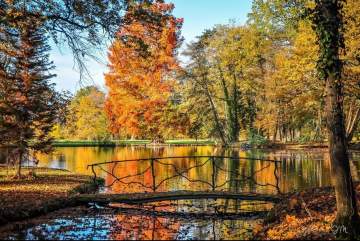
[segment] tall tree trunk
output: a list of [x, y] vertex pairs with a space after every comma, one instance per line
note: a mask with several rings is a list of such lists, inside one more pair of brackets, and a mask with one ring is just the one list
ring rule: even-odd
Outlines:
[[233, 78], [232, 92], [231, 107], [232, 111], [231, 112], [232, 114], [230, 118], [230, 134], [229, 138], [231, 141], [232, 142], [237, 142], [239, 139], [240, 131], [239, 112], [239, 101], [240, 95], [237, 84], [236, 78], [234, 72], [234, 80]]
[[230, 143], [238, 142], [240, 131], [238, 104], [239, 100], [239, 93], [237, 84], [237, 80], [236, 76], [235, 71], [228, 67], [228, 70], [231, 74], [232, 72], [233, 82], [231, 86], [231, 93], [229, 93], [228, 87], [226, 83], [222, 68], [218, 59], [217, 61], [217, 65], [220, 75], [220, 80], [223, 91], [226, 107], [226, 120], [227, 138]]
[[226, 117], [226, 125], [228, 130], [227, 132], [231, 143], [231, 128], [228, 127], [231, 126], [232, 111], [233, 111], [232, 109], [230, 97], [228, 89], [226, 83], [221, 66], [219, 60], [217, 60], [218, 64], [218, 69], [220, 74], [220, 78], [221, 84], [223, 91], [225, 101]]
[[19, 152], [18, 165], [17, 172], [15, 176], [15, 178], [21, 179], [22, 175], [21, 177], [21, 170], [23, 158], [24, 153], [23, 150], [20, 150]]
[[318, 115], [315, 126], [315, 132], [313, 140], [316, 141], [320, 141], [322, 138], [322, 134], [321, 134], [322, 132], [323, 115], [322, 117], [323, 113], [322, 113], [324, 108], [323, 105], [322, 103], [318, 111]]
[[226, 135], [225, 134], [223, 129], [223, 125], [221, 123], [216, 106], [214, 101], [210, 90], [209, 89], [208, 81], [207, 76], [208, 75], [207, 70], [202, 68], [202, 75], [201, 75], [199, 83], [203, 90], [210, 104], [211, 109], [212, 113], [213, 114], [217, 132], [218, 132], [220, 138], [223, 145], [227, 145]]
[[353, 105], [357, 105], [355, 103], [351, 103], [348, 111], [346, 117], [346, 134], [347, 142], [350, 143], [356, 130], [360, 120], [360, 109], [359, 107], [355, 107], [355, 111], [353, 108]]
[[339, 55], [340, 50], [344, 47], [342, 29], [343, 20], [341, 16], [343, 0], [316, 0], [316, 6], [314, 10], [313, 21], [315, 31], [317, 35], [319, 47], [319, 58], [317, 67], [321, 78], [326, 81], [326, 97], [325, 102], [326, 121], [328, 133], [329, 150], [331, 165], [332, 180], [335, 189], [337, 209], [336, 218], [334, 224], [339, 238], [354, 238], [360, 233], [360, 226], [354, 187], [350, 170], [349, 159], [347, 151], [347, 142], [344, 122], [342, 80], [342, 64]]
[[[335, 189], [337, 205], [337, 214], [335, 222], [339, 231], [347, 230], [345, 231], [351, 233], [353, 237], [358, 230], [360, 226], [357, 208], [355, 191], [350, 170], [349, 158], [347, 151], [347, 142], [344, 125], [342, 108], [341, 87], [337, 84], [338, 80], [332, 76], [328, 77], [326, 87], [327, 93], [326, 108], [329, 145], [330, 158], [331, 162], [331, 169], [333, 182]], [[344, 231], [343, 235], [347, 235]]]
[[220, 138], [223, 144], [225, 145], [227, 144], [224, 132], [217, 112], [216, 107], [210, 92], [208, 88], [206, 88], [206, 94], [210, 103], [211, 108], [213, 113], [216, 126], [219, 133]]
[[275, 143], [277, 138], [278, 128], [278, 121], [275, 126], [273, 138], [273, 142]]

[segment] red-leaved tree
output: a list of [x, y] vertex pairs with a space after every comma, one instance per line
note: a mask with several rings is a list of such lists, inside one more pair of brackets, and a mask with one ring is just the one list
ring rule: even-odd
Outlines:
[[131, 5], [125, 14], [124, 23], [119, 30], [117, 38], [110, 47], [109, 54], [109, 72], [105, 74], [106, 84], [109, 90], [109, 94], [106, 103], [106, 111], [110, 121], [110, 129], [115, 134], [135, 138], [150, 138], [154, 141], [162, 141], [167, 128], [177, 129], [177, 127], [170, 127], [168, 123], [174, 123], [173, 120], [169, 120], [168, 116], [175, 117], [167, 112], [174, 110], [170, 107], [174, 100], [175, 76], [179, 66], [175, 55], [181, 41], [180, 34], [182, 19], [175, 18], [172, 14], [174, 5], [157, 1], [152, 4], [144, 3]]

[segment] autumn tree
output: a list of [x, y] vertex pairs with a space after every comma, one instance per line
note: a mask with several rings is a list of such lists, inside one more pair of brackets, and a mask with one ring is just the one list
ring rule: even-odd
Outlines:
[[183, 90], [184, 90], [185, 101], [182, 106], [188, 112], [190, 119], [190, 135], [197, 137], [202, 131], [202, 137], [217, 137], [223, 145], [227, 144], [227, 140], [223, 121], [220, 116], [219, 110], [217, 106], [215, 94], [215, 84], [214, 80], [210, 78], [209, 70], [211, 66], [207, 57], [207, 51], [211, 37], [215, 33], [212, 31], [205, 31], [202, 36], [199, 36], [197, 41], [188, 45], [184, 54], [190, 58], [190, 60], [183, 75], [184, 81], [185, 82]]
[[[319, 81], [316, 75], [316, 63], [318, 56], [315, 31], [311, 30], [311, 22], [306, 18], [307, 14], [305, 10], [314, 8], [314, 1], [308, 0], [272, 0], [268, 1], [256, 0], [253, 3], [253, 10], [250, 14], [248, 23], [251, 28], [255, 28], [271, 46], [264, 53], [263, 77], [262, 88], [258, 89], [257, 94], [258, 111], [255, 126], [270, 139], [274, 141], [323, 141], [325, 137], [325, 117], [323, 112], [325, 100], [323, 82]], [[347, 136], [349, 143], [356, 132], [360, 115], [358, 99], [359, 94], [357, 59], [358, 47], [359, 32], [355, 26], [359, 19], [359, 1], [347, 1], [344, 7], [344, 34], [346, 45], [346, 50], [341, 56], [344, 66], [343, 70], [344, 88], [344, 103], [346, 112], [345, 117]]]
[[343, 90], [343, 65], [340, 57], [341, 52], [344, 48], [344, 39], [342, 11], [344, 1], [340, 0], [317, 0], [315, 9], [312, 14], [312, 19], [318, 42], [319, 48], [319, 57], [317, 67], [320, 77], [326, 83], [326, 104], [325, 108], [326, 116], [326, 124], [328, 132], [328, 137], [331, 166], [333, 181], [335, 189], [337, 204], [337, 211], [336, 218], [334, 222], [337, 227], [341, 227], [339, 234], [341, 237], [352, 238], [358, 237], [360, 223], [356, 200], [356, 196], [350, 169], [348, 152], [347, 151], [347, 141], [344, 121], [343, 106], [343, 101], [344, 97]]
[[[335, 224], [342, 228], [343, 235], [356, 236], [358, 221], [357, 210], [347, 151], [347, 144], [351, 139], [359, 120], [358, 103], [358, 57], [359, 49], [358, 45], [359, 33], [357, 26], [359, 15], [359, 1], [344, 1], [322, 0], [314, 1], [304, 0], [296, 1], [274, 0], [267, 1], [257, 0], [253, 4], [254, 10], [250, 17], [250, 22], [261, 31], [268, 38], [273, 40], [273, 47], [277, 52], [266, 60], [270, 64], [266, 70], [267, 75], [264, 92], [270, 99], [272, 110], [265, 106], [263, 110], [267, 111], [261, 116], [266, 118], [275, 117], [276, 123], [274, 134], [290, 126], [300, 129], [314, 130], [318, 133], [325, 133], [325, 127], [328, 131], [329, 150], [332, 164], [332, 170], [337, 199], [337, 216]], [[343, 112], [344, 104], [347, 109], [346, 116]], [[312, 22], [307, 21], [310, 15]], [[308, 27], [313, 25], [313, 31]], [[293, 125], [297, 123], [301, 125]]]
[[[130, 136], [133, 138], [150, 138], [155, 141], [162, 141], [164, 137], [164, 130], [170, 128], [174, 128], [166, 117], [171, 108], [169, 106], [174, 96], [174, 92], [176, 83], [175, 79], [175, 75], [178, 68], [178, 63], [176, 57], [176, 51], [181, 41], [180, 36], [180, 28], [183, 21], [171, 15], [174, 5], [156, 1], [153, 5], [146, 2], [139, 4], [134, 4], [130, 6], [124, 17], [126, 24], [121, 26], [117, 34], [117, 39], [111, 46], [109, 52], [109, 71], [105, 76], [106, 82], [109, 92], [106, 104], [106, 110], [109, 118], [111, 130], [114, 134], [120, 134], [124, 136]], [[142, 19], [137, 17], [136, 12], [140, 10], [146, 11], [148, 16], [152, 16], [150, 20]], [[155, 23], [152, 19], [156, 19]]]
[[44, 31], [41, 27], [43, 24], [39, 16], [27, 17], [23, 16], [22, 20], [12, 22], [11, 28], [6, 28], [0, 35], [1, 42], [0, 49], [1, 57], [5, 60], [0, 66], [0, 110], [1, 116], [0, 120], [1, 146], [11, 147], [13, 155], [18, 164], [18, 168], [17, 177], [21, 176], [21, 163], [30, 156], [31, 152], [49, 152], [51, 149], [51, 143], [52, 139], [49, 134], [57, 117], [57, 112], [58, 102], [57, 95], [50, 81], [53, 76], [50, 72], [54, 67], [48, 58], [49, 46], [46, 44], [47, 40], [45, 36]]
[[79, 90], [71, 100], [67, 108], [65, 121], [62, 123], [58, 123], [53, 132], [53, 134], [57, 134], [56, 138], [61, 139], [59, 138], [82, 140], [105, 140], [110, 138], [110, 134], [108, 130], [108, 123], [104, 108], [105, 100], [105, 94], [95, 86], [88, 86]]
[[[252, 130], [256, 114], [256, 93], [262, 73], [262, 58], [260, 49], [264, 49], [265, 45], [259, 36], [257, 31], [246, 26], [226, 25], [222, 25], [205, 32], [202, 36], [198, 37], [197, 41], [189, 45], [185, 53], [189, 58], [189, 62], [186, 68], [185, 84], [188, 92], [186, 101], [189, 108], [188, 112], [191, 116], [192, 124], [193, 127], [200, 127], [199, 122], [203, 119], [208, 122], [205, 126], [210, 127], [207, 135], [218, 138], [223, 144], [232, 144], [239, 141], [240, 131]], [[202, 105], [196, 104], [201, 102]]]
[[47, 38], [60, 47], [65, 46], [71, 50], [76, 64], [82, 75], [86, 73], [86, 58], [96, 58], [96, 51], [104, 47], [109, 39], [112, 39], [122, 21], [122, 11], [127, 7], [127, 1], [113, 0], [41, 0], [37, 1], [21, 0], [0, 0], [0, 26], [4, 29], [10, 22], [19, 21], [24, 17], [23, 11], [26, 10], [26, 15], [30, 17], [36, 17], [42, 19], [42, 27]]
[[315, 65], [316, 67], [317, 50], [314, 33], [311, 28], [309, 21], [303, 21], [299, 23], [297, 33], [289, 40], [293, 43], [290, 45], [276, 46], [277, 52], [273, 54], [271, 58], [267, 59], [270, 66], [266, 68], [263, 87], [257, 94], [264, 97], [259, 100], [259, 111], [256, 126], [262, 129], [272, 137], [274, 141], [278, 140], [285, 141], [289, 140], [293, 141], [297, 138], [307, 137], [308, 141], [313, 140], [322, 140], [323, 117], [322, 113], [323, 99], [323, 85], [317, 79]]
[[[14, 83], [21, 80], [18, 76], [23, 72], [29, 71], [29, 75], [34, 75], [43, 72], [46, 66], [50, 68], [50, 65], [36, 66], [32, 62], [24, 65], [18, 64], [21, 58], [37, 58], [33, 56], [26, 56], [16, 55], [21, 51], [17, 50], [21, 42], [26, 39], [19, 37], [20, 33], [41, 31], [41, 34], [34, 39], [38, 40], [42, 34], [42, 40], [43, 47], [36, 45], [37, 50], [43, 48], [43, 50], [38, 58], [46, 55], [49, 50], [46, 46], [51, 41], [60, 47], [67, 46], [72, 50], [74, 58], [82, 77], [85, 69], [85, 62], [88, 57], [95, 57], [94, 53], [107, 43], [108, 40], [113, 38], [118, 27], [122, 20], [122, 11], [127, 5], [127, 1], [108, 0], [96, 1], [68, 0], [64, 1], [60, 0], [48, 1], [49, 0], [31, 1], [24, 1], [12, 0], [8, 1], [0, 0], [0, 36], [1, 40], [0, 47], [1, 73], [3, 81], [15, 89], [10, 91], [4, 84], [2, 91], [5, 96], [12, 94], [17, 96], [10, 96], [13, 106], [17, 106], [22, 97], [15, 88], [23, 88]], [[17, 126], [17, 130], [21, 135], [25, 136], [21, 143], [15, 143], [22, 147], [18, 149], [19, 155], [13, 155], [22, 158], [24, 150], [28, 144], [29, 139], [34, 139], [37, 134], [43, 136], [43, 144], [35, 144], [34, 140], [28, 149], [48, 149], [49, 145], [45, 144], [51, 142], [47, 137], [48, 128], [42, 127], [37, 131], [33, 131], [38, 122], [37, 118], [47, 119], [50, 124], [55, 116], [50, 110], [27, 121], [32, 121], [32, 127], [27, 129], [26, 125]], [[35, 106], [22, 104], [21, 108], [23, 112], [32, 115], [36, 115], [37, 111], [41, 112], [41, 106], [49, 105], [53, 106], [53, 110], [58, 109], [53, 104], [51, 100], [52, 91], [49, 84], [48, 90], [44, 87], [38, 91], [39, 97], [32, 96], [33, 99], [37, 98], [42, 101], [36, 111], [30, 108], [35, 108]], [[10, 138], [4, 138], [4, 143], [11, 144], [11, 138], [16, 134], [14, 129], [15, 121], [11, 126], [8, 122], [13, 122], [15, 117], [8, 117], [8, 115], [16, 115], [12, 112], [5, 111], [5, 106], [1, 118], [3, 124], [1, 132]], [[32, 20], [37, 29], [33, 29], [30, 23]], [[22, 80], [25, 83], [29, 86], [29, 81]], [[141, 10], [137, 14], [142, 15]], [[12, 105], [8, 101], [7, 105]], [[20, 118], [18, 114], [15, 118]]]
[[360, 66], [360, 30], [359, 26], [360, 18], [360, 2], [355, 0], [347, 0], [344, 5], [343, 11], [344, 25], [344, 32], [345, 50], [341, 57], [343, 61], [343, 77], [345, 81], [344, 88], [345, 124], [347, 141], [350, 143], [359, 127], [360, 117]]

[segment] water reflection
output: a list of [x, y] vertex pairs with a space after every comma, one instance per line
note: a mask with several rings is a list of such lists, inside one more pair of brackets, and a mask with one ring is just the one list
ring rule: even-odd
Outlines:
[[[211, 218], [173, 216], [164, 214], [155, 214], [151, 215], [136, 211], [117, 210], [108, 208], [97, 210], [81, 208], [74, 208], [59, 212], [31, 221], [19, 230], [16, 225], [10, 232], [12, 234], [0, 233], [0, 238], [30, 240], [39, 240], [43, 239], [50, 240], [86, 239], [99, 240], [183, 240], [234, 240], [247, 239], [251, 238], [252, 231], [259, 221], [255, 218], [237, 219], [223, 219], [215, 215]], [[156, 206], [148, 207], [146, 209], [152, 209], [172, 211], [180, 211], [189, 212], [190, 208], [192, 212], [196, 213], [201, 209], [209, 212], [213, 212], [216, 205], [214, 201], [199, 200], [191, 204], [185, 201], [174, 203], [157, 203]]]
[[[236, 149], [228, 150], [207, 146], [197, 147], [174, 147], [156, 148], [134, 147], [100, 148], [88, 147], [78, 148], [57, 148], [55, 154], [39, 156], [41, 166], [63, 168], [82, 174], [92, 174], [90, 169], [86, 168], [90, 164], [118, 160], [140, 159], [153, 157], [186, 156], [224, 156], [259, 159], [257, 160], [236, 160], [221, 158], [217, 158], [212, 162], [205, 158], [187, 158], [167, 159], [152, 163], [155, 172], [151, 172], [151, 161], [147, 160], [139, 162], [115, 163], [108, 164], [96, 169], [97, 175], [103, 177], [108, 185], [112, 184], [107, 192], [119, 193], [152, 191], [151, 188], [154, 184], [154, 173], [157, 191], [196, 190], [207, 190], [212, 187], [207, 184], [215, 183], [218, 190], [225, 190], [235, 192], [244, 192], [272, 193], [276, 192], [275, 164], [260, 159], [271, 159], [281, 161], [278, 165], [278, 172], [280, 191], [285, 192], [311, 187], [327, 186], [331, 184], [330, 169], [330, 161], [327, 152], [322, 150], [300, 151], [270, 151], [252, 150], [244, 151]], [[238, 213], [254, 210], [267, 210], [271, 208], [271, 204], [229, 200], [193, 200], [191, 201], [177, 201], [157, 203], [148, 206], [134, 207], [115, 206], [111, 209], [103, 209], [95, 211], [91, 209], [86, 209], [81, 211], [71, 210], [64, 214], [60, 212], [32, 223], [25, 227], [10, 231], [10, 235], [5, 234], [4, 238], [23, 239], [139, 239], [145, 240], [168, 239], [190, 240], [195, 239], [247, 239], [251, 237], [251, 233], [259, 219], [246, 219], [214, 218], [214, 216], [183, 216], [165, 215], [169, 213]], [[360, 153], [354, 151], [351, 155], [351, 170], [354, 178], [359, 181], [360, 159]], [[245, 176], [252, 176], [254, 181], [245, 181], [238, 180]], [[121, 182], [116, 182], [116, 178], [128, 177]], [[183, 175], [175, 175], [186, 170]], [[193, 180], [204, 180], [197, 183]]]
[[111, 216], [88, 217], [76, 218], [66, 218], [56, 219], [48, 223], [39, 225], [35, 228], [30, 228], [23, 232], [7, 236], [8, 239], [14, 240], [71, 240], [73, 239], [90, 240], [218, 240], [222, 239], [231, 240], [237, 240], [248, 239], [251, 227], [256, 221], [252, 220], [251, 223], [242, 221], [242, 222], [231, 220], [226, 221], [206, 220], [178, 220], [166, 218], [156, 218], [148, 216], [140, 216], [118, 215], [115, 219]]
[[[117, 160], [137, 159], [155, 157], [184, 156], [207, 156], [212, 155], [248, 158], [273, 159], [281, 161], [279, 168], [280, 190], [284, 192], [310, 187], [320, 186], [327, 186], [331, 184], [330, 169], [330, 161], [327, 152], [323, 150], [295, 151], [270, 151], [254, 150], [242, 151], [237, 149], [227, 150], [209, 146], [194, 146], [190, 147], [168, 147], [160, 148], [128, 147], [106, 148], [95, 147], [57, 148], [54, 154], [39, 157], [41, 166], [64, 168], [74, 172], [91, 175], [91, 169], [87, 169], [87, 165], [95, 163]], [[223, 189], [233, 191], [268, 192], [275, 192], [273, 187], [260, 187], [253, 182], [242, 183], [237, 180], [239, 176], [254, 176], [256, 183], [276, 185], [276, 180], [274, 174], [275, 165], [259, 160], [244, 160], [236, 161], [221, 159], [216, 159], [216, 165], [232, 172], [228, 173], [217, 170], [215, 177], [217, 185], [229, 181]], [[184, 178], [178, 177], [162, 185], [158, 191], [184, 190], [200, 190], [208, 187], [203, 183], [192, 183]], [[149, 166], [149, 162], [131, 162], [127, 163], [117, 164], [114, 170], [116, 177], [131, 176], [145, 171]], [[187, 174], [188, 178], [194, 180], [200, 179], [208, 182], [212, 181], [212, 166], [207, 164], [201, 167], [191, 169]], [[202, 163], [205, 159], [183, 158], [182, 159], [164, 160], [163, 162], [171, 163], [180, 171]], [[155, 163], [156, 178], [159, 182], [175, 174], [173, 166]], [[139, 185], [130, 186], [116, 183], [110, 191], [115, 192], [136, 192], [146, 191]], [[359, 179], [359, 167], [360, 154], [355, 152], [350, 154], [353, 162], [351, 162], [352, 172], [355, 179]], [[152, 182], [151, 172], [147, 171], [143, 176], [126, 180], [134, 182], [140, 182], [147, 186], [151, 186]], [[101, 170], [97, 169], [97, 174], [105, 179], [107, 184], [114, 182], [114, 177]], [[106, 166], [105, 170], [110, 171], [114, 168], [114, 164]]]

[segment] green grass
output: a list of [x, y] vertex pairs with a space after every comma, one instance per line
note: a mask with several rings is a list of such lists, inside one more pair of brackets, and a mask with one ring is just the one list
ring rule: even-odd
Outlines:
[[91, 146], [112, 147], [116, 146], [135, 145], [143, 145], [148, 144], [151, 142], [147, 140], [128, 140], [108, 141], [97, 141], [77, 140], [58, 140], [53, 142], [53, 146], [56, 147], [84, 147]]
[[[54, 147], [90, 147], [94, 146], [107, 147], [124, 146], [129, 145], [144, 145], [149, 144], [152, 142], [149, 140], [122, 140], [102, 141], [98, 141], [76, 140], [56, 140], [53, 144]], [[186, 139], [183, 139], [179, 140], [168, 140], [163, 144], [174, 145], [214, 145], [215, 143], [214, 141], [210, 140], [202, 140]]]
[[213, 145], [216, 143], [212, 140], [203, 140], [185, 139], [182, 139], [178, 140], [169, 140], [165, 141], [165, 144], [176, 145]]

